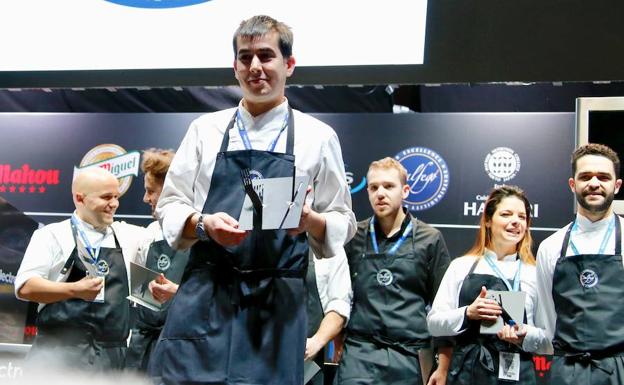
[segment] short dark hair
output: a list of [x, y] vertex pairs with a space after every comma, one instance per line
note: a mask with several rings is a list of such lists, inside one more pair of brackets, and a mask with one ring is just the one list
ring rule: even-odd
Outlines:
[[606, 158], [610, 160], [613, 164], [615, 174], [616, 178], [619, 178], [620, 172], [620, 161], [618, 156], [616, 152], [609, 147], [603, 144], [593, 143], [588, 143], [576, 149], [573, 153], [571, 158], [571, 162], [573, 174], [573, 178], [576, 173], [577, 167], [577, 163], [578, 159], [584, 156], [588, 155], [592, 155], [601, 156]]
[[254, 39], [265, 35], [270, 32], [274, 31], [278, 33], [279, 37], [279, 48], [282, 55], [286, 60], [292, 56], [293, 34], [289, 26], [282, 22], [276, 20], [269, 16], [263, 15], [257, 15], [241, 22], [234, 34], [233, 41], [234, 57], [237, 58], [237, 37]]

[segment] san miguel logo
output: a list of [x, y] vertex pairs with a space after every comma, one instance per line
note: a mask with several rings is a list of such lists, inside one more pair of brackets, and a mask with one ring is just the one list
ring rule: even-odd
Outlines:
[[131, 7], [140, 8], [174, 8], [188, 6], [203, 3], [210, 1], [211, 0], [106, 0], [106, 1], [117, 4]]
[[402, 151], [394, 157], [397, 160], [407, 169], [407, 183], [410, 188], [408, 197], [403, 202], [408, 209], [412, 211], [419, 211], [428, 209], [434, 206], [442, 200], [448, 189], [450, 176], [447, 165], [443, 158], [433, 150], [422, 147], [413, 147]]
[[22, 166], [15, 168], [11, 165], [7, 164], [0, 164], [0, 193], [45, 193], [49, 185], [59, 185], [60, 169], [37, 169], [28, 164], [23, 164]]
[[140, 161], [140, 153], [137, 151], [128, 152], [120, 146], [113, 144], [103, 144], [95, 147], [87, 152], [81, 161], [79, 166], [74, 168], [74, 179], [81, 172], [87, 169], [94, 168], [102, 168], [110, 171], [113, 175], [119, 179], [120, 185], [120, 196], [124, 195], [130, 187], [134, 176], [138, 176]]

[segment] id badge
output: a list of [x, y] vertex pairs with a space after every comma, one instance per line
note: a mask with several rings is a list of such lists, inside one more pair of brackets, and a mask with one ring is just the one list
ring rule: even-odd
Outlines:
[[104, 277], [102, 277], [103, 279], [102, 283], [102, 287], [98, 294], [92, 302], [103, 303], [105, 302], [105, 283], [106, 281]]
[[498, 378], [503, 380], [514, 381], [519, 381], [520, 367], [520, 357], [519, 353], [505, 352], [500, 351], [499, 354], [499, 371]]

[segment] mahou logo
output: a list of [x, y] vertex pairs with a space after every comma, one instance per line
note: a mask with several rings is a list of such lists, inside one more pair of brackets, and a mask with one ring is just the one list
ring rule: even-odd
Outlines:
[[0, 193], [45, 193], [48, 187], [52, 185], [58, 185], [60, 177], [60, 169], [40, 169], [32, 168], [30, 164], [24, 164], [18, 167], [15, 167], [9, 164], [0, 164]]
[[74, 168], [74, 173], [73, 178], [75, 179], [78, 174], [84, 170], [96, 167], [106, 169], [119, 179], [120, 187], [120, 196], [124, 195], [130, 187], [134, 176], [138, 176], [140, 161], [140, 153], [136, 151], [127, 152], [124, 148], [115, 144], [103, 144], [95, 147], [87, 152], [81, 161], [79, 166]]

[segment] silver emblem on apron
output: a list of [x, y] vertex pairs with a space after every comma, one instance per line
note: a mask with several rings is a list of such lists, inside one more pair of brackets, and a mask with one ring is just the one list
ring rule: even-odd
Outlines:
[[99, 275], [104, 276], [108, 275], [110, 271], [109, 265], [108, 265], [107, 261], [103, 260], [101, 260], [97, 262], [97, 270]]
[[171, 261], [169, 257], [165, 254], [161, 254], [158, 259], [157, 264], [157, 266], [160, 271], [164, 271], [168, 270], [171, 264]]
[[579, 278], [580, 280], [581, 285], [586, 288], [590, 288], [595, 286], [597, 285], [599, 280], [598, 276], [594, 271], [589, 269], [584, 269], [581, 273]]
[[393, 276], [392, 272], [387, 269], [383, 269], [379, 270], [376, 276], [377, 280], [378, 283], [383, 286], [387, 286], [391, 284], [393, 281]]

